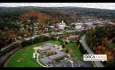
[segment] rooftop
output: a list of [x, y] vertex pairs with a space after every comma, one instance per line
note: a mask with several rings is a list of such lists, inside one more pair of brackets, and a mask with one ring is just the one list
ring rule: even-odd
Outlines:
[[52, 60], [48, 57], [44, 57], [46, 58], [41, 58], [40, 61], [42, 61], [44, 63], [49, 63], [54, 61]]

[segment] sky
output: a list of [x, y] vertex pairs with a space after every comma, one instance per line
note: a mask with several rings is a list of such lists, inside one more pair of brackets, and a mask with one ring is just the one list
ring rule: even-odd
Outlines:
[[46, 7], [65, 7], [69, 6], [74, 7], [82, 7], [89, 8], [93, 8], [106, 9], [115, 10], [115, 3], [51, 3], [47, 2], [49, 3], [0, 3], [0, 7], [11, 7], [24, 6], [33, 6]]

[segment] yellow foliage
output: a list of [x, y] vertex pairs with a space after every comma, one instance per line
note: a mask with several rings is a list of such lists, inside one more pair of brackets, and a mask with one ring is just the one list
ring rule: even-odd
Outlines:
[[112, 55], [108, 55], [107, 58], [107, 63], [112, 60], [114, 60], [114, 57]]
[[105, 54], [110, 55], [111, 55], [111, 52], [110, 51], [106, 51]]
[[54, 55], [55, 53], [55, 51], [54, 50], [50, 50], [49, 53], [49, 55]]
[[80, 43], [78, 46], [78, 50], [80, 47]]

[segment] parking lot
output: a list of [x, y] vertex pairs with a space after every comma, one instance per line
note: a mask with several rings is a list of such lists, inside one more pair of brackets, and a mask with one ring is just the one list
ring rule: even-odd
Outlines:
[[[70, 57], [70, 58], [64, 60], [61, 60], [60, 62], [56, 62], [49, 64], [50, 67], [92, 67], [88, 62], [83, 61], [80, 59], [75, 57]], [[70, 61], [73, 61], [73, 62], [70, 62]], [[74, 61], [73, 60], [74, 60]]]

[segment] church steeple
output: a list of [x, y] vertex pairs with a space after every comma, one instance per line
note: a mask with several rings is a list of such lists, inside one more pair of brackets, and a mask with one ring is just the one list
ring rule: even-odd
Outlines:
[[64, 23], [63, 19], [62, 22], [63, 23]]

